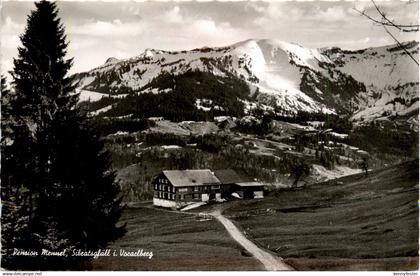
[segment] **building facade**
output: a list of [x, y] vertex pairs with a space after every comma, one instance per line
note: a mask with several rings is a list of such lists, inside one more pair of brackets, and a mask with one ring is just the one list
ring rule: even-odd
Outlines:
[[164, 170], [153, 181], [154, 192], [153, 203], [156, 206], [171, 208], [181, 208], [195, 202], [205, 202], [213, 200], [218, 201], [235, 193], [242, 198], [262, 198], [264, 186], [262, 183], [251, 181], [247, 178], [240, 177], [234, 170], [225, 170], [213, 172], [207, 169], [200, 170]]
[[153, 182], [154, 191], [153, 204], [157, 206], [173, 208], [180, 208], [194, 202], [214, 200], [221, 200], [221, 186], [219, 181], [210, 170], [165, 170], [157, 176]]

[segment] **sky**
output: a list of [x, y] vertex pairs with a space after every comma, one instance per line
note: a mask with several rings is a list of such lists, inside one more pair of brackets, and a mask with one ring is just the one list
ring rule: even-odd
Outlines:
[[[87, 71], [104, 63], [109, 57], [128, 58], [141, 54], [147, 48], [167, 50], [186, 50], [206, 46], [225, 46], [251, 38], [267, 38], [293, 42], [305, 47], [315, 48], [335, 46], [347, 49], [356, 49], [393, 44], [393, 40], [382, 28], [357, 13], [354, 9], [364, 10], [372, 16], [378, 17], [371, 1], [293, 1], [272, 2], [252, 1], [218, 2], [214, 1], [202, 2], [179, 1], [173, 2], [125, 2], [121, 1], [107, 2], [59, 1], [57, 5], [59, 9], [59, 15], [65, 28], [69, 43], [68, 56], [74, 58], [74, 64], [70, 73]], [[13, 68], [13, 58], [17, 56], [17, 48], [20, 44], [19, 37], [24, 31], [27, 16], [34, 7], [34, 3], [30, 1], [2, 1], [0, 13], [0, 57], [2, 74]], [[418, 23], [418, 2], [413, 3], [392, 0], [378, 3], [389, 16], [399, 23]], [[393, 29], [393, 34], [401, 41], [418, 40], [418, 33], [403, 33]]]

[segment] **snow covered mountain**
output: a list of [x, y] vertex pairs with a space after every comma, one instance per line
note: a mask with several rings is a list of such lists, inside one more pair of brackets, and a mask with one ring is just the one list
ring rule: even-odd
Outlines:
[[[74, 75], [75, 84], [82, 92], [82, 99], [89, 99], [91, 94], [97, 99], [98, 92], [119, 97], [129, 94], [154, 93], [168, 92], [169, 88], [163, 90], [153, 85], [153, 81], [165, 74], [176, 76], [192, 71], [206, 72], [218, 77], [238, 78], [248, 85], [253, 102], [246, 102], [247, 109], [257, 106], [284, 114], [295, 113], [299, 111], [354, 114], [355, 119], [365, 119], [387, 116], [398, 113], [403, 114], [418, 110], [418, 67], [410, 58], [404, 50], [394, 45], [355, 51], [349, 51], [336, 48], [308, 49], [292, 43], [274, 40], [259, 40], [251, 39], [225, 47], [211, 48], [206, 47], [187, 51], [173, 52], [152, 49], [148, 49], [138, 56], [123, 60], [109, 58], [105, 64], [90, 71]], [[407, 42], [404, 47], [418, 60], [418, 42]]]
[[374, 48], [370, 48], [356, 51], [346, 51], [336, 48], [325, 49], [323, 53], [329, 57], [331, 61], [335, 63], [337, 69], [344, 73], [349, 75], [366, 86], [366, 93], [358, 94], [364, 104], [359, 106], [353, 117], [356, 119], [362, 119], [383, 118], [392, 115], [407, 115], [414, 112], [418, 114], [419, 105], [418, 101], [419, 97], [419, 68], [407, 53], [408, 51], [418, 62], [418, 56], [419, 46], [417, 41], [403, 43], [405, 50], [395, 45]]

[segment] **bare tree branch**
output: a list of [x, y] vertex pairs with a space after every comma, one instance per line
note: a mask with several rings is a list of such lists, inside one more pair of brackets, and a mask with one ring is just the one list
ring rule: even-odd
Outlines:
[[[407, 25], [399, 24], [395, 24], [394, 21], [389, 19], [386, 15], [379, 7], [374, 0], [371, 0], [371, 1], [375, 7], [375, 8], [377, 11], [381, 16], [384, 22], [387, 22], [389, 25], [401, 30], [401, 31], [410, 32], [415, 32], [419, 30], [419, 26], [418, 24], [416, 25], [411, 24]], [[409, 29], [406, 29], [407, 28]]]
[[[377, 12], [380, 16], [380, 19], [377, 19], [368, 14], [365, 9], [363, 11], [353, 8], [358, 13], [367, 18], [373, 22], [382, 26], [387, 33], [397, 44], [419, 67], [419, 63], [414, 57], [406, 48], [390, 31], [387, 27], [392, 27], [397, 29], [403, 32], [419, 32], [419, 24], [398, 24], [394, 22], [394, 20], [389, 19], [383, 10], [376, 4], [375, 0], [371, 0]], [[411, 3], [413, 2], [409, 2], [409, 4]]]
[[376, 3], [374, 0], [371, 0], [377, 12], [380, 16], [380, 19], [377, 19], [371, 16], [364, 10], [362, 11], [358, 9], [354, 8], [353, 9], [357, 12], [363, 16], [364, 16], [375, 23], [385, 26], [393, 27], [403, 32], [418, 32], [419, 30], [419, 25], [417, 24], [403, 24], [395, 23], [394, 20], [389, 19], [387, 16]]
[[395, 37], [387, 28], [384, 24], [383, 27], [388, 34], [389, 35], [393, 38], [393, 40], [397, 43], [399, 47], [403, 49], [406, 54], [418, 65], [419, 65], [418, 61], [414, 58], [412, 54], [405, 48], [405, 46], [400, 43]]

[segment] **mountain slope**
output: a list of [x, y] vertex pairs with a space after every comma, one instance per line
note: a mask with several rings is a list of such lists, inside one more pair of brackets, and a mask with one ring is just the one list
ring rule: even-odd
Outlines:
[[[75, 83], [80, 90], [97, 92], [115, 95], [150, 93], [160, 93], [159, 85], [152, 81], [165, 74], [175, 76], [194, 71], [210, 73], [217, 78], [236, 78], [245, 82], [249, 87], [250, 95], [255, 102], [270, 107], [279, 114], [290, 114], [298, 111], [353, 114], [357, 110], [356, 117], [364, 111], [366, 116], [372, 113], [368, 108], [376, 107], [402, 111], [418, 106], [418, 68], [408, 57], [402, 49], [392, 46], [373, 48], [357, 51], [346, 51], [338, 48], [308, 49], [295, 44], [274, 40], [248, 40], [225, 47], [193, 49], [189, 51], [173, 52], [149, 49], [140, 55], [126, 60], [109, 59], [105, 64], [90, 71], [74, 75]], [[418, 42], [406, 43], [413, 56], [418, 57]], [[165, 93], [174, 88], [167, 87]]]
[[[364, 101], [365, 105], [360, 106], [354, 117], [356, 119], [366, 119], [378, 117], [386, 117], [390, 115], [405, 115], [418, 109], [418, 98], [419, 68], [402, 48], [395, 45], [381, 47], [371, 48], [355, 51], [347, 51], [336, 48], [326, 49], [322, 52], [330, 58], [341, 72], [350, 75], [358, 81], [364, 83], [367, 88], [367, 93], [359, 95]], [[408, 42], [404, 44], [405, 50], [418, 60], [418, 42]]]

